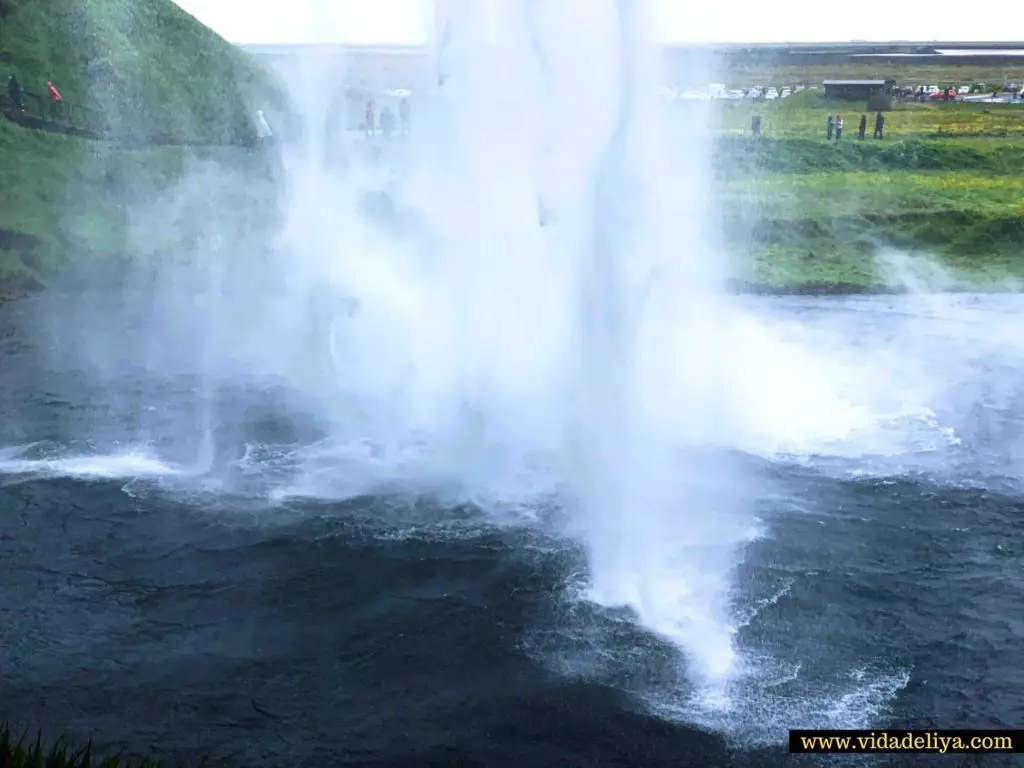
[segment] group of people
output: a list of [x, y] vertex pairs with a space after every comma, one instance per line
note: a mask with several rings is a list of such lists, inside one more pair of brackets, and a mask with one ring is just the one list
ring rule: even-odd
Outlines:
[[[24, 112], [26, 90], [13, 72], [9, 77], [7, 90], [8, 96], [12, 103], [22, 112]], [[50, 80], [46, 84], [50, 99], [50, 114], [52, 119], [56, 119], [58, 115], [59, 105], [63, 104], [63, 98], [61, 94]]]
[[[836, 141], [840, 141], [844, 127], [844, 120], [838, 112], [835, 116], [829, 115], [826, 122], [826, 140], [833, 140], [833, 134]], [[882, 112], [878, 111], [875, 118], [873, 137], [875, 139], [883, 139], [885, 118]], [[866, 115], [862, 114], [858, 126], [858, 138], [862, 140], [865, 138], [867, 123], [867, 119]]]
[[[844, 121], [840, 113], [834, 116], [828, 115], [826, 125], [826, 139], [830, 141], [834, 138], [837, 142], [841, 139], [844, 128]], [[885, 118], [882, 112], [878, 111], [875, 118], [873, 138], [878, 139], [884, 139], [884, 130]], [[761, 115], [756, 115], [751, 118], [751, 131], [755, 137], [759, 137], [761, 133]], [[861, 114], [858, 128], [858, 139], [865, 139], [867, 120], [866, 115]]]
[[[385, 138], [390, 138], [396, 127], [395, 117], [389, 106], [385, 105], [379, 116], [379, 128]], [[367, 101], [364, 117], [364, 127], [367, 137], [375, 136], [378, 123], [375, 113], [374, 101]], [[403, 136], [408, 135], [410, 120], [410, 106], [407, 98], [403, 97], [399, 103], [398, 109], [399, 115], [398, 119], [400, 132]]]

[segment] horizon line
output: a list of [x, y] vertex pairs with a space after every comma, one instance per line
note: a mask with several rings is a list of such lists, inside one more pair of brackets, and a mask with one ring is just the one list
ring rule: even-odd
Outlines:
[[[981, 46], [1004, 48], [1008, 50], [1024, 50], [1024, 41], [988, 40], [936, 40], [902, 39], [874, 40], [855, 39], [851, 40], [785, 41], [731, 41], [727, 42], [705, 41], [660, 41], [661, 45], [668, 47], [773, 47], [788, 46], [792, 47], [835, 46], [843, 45], [850, 46], [925, 46], [955, 48], [965, 48]], [[416, 42], [389, 42], [313, 41], [309, 42], [293, 41], [249, 41], [243, 42], [228, 40], [237, 47], [250, 46], [268, 47], [277, 46], [331, 47], [406, 49], [427, 49], [433, 46], [430, 41]]]

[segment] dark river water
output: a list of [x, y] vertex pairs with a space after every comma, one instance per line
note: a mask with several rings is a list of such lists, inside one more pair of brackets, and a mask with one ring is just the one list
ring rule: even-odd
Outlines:
[[[580, 599], [589, 561], [582, 538], [567, 532], [556, 495], [497, 514], [498, 505], [384, 480], [333, 493], [290, 493], [303, 466], [343, 478], [367, 470], [348, 454], [309, 458], [327, 429], [282, 385], [251, 380], [208, 387], [195, 377], [83, 363], [79, 334], [39, 320], [40, 306], [7, 307], [0, 377], [0, 720], [182, 764], [204, 758], [237, 766], [416, 765], [543, 766], [787, 765], [800, 760], [784, 752], [788, 728], [992, 728], [1024, 725], [1024, 503], [1023, 336], [1020, 297], [955, 297], [744, 300], [732, 373], [735, 433], [725, 452], [756, 530], [735, 552], [730, 609], [741, 673], [713, 696], [691, 681], [685, 651], [634, 622], [632, 614]], [[945, 757], [942, 764], [974, 764], [975, 757]], [[850, 764], [896, 762], [879, 757]]]

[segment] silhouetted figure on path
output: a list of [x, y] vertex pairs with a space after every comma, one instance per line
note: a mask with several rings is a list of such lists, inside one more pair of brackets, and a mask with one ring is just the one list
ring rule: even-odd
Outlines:
[[843, 130], [844, 122], [840, 114], [837, 113], [835, 123], [835, 138], [837, 142], [840, 140]]
[[59, 112], [59, 108], [63, 101], [62, 96], [51, 81], [47, 81], [47, 87], [51, 100], [51, 119], [55, 121], [58, 119]]
[[399, 104], [399, 111], [400, 129], [402, 135], [408, 135], [410, 126], [410, 106], [407, 98], [403, 97]]
[[876, 115], [873, 136], [874, 139], [884, 139], [883, 132], [885, 120], [882, 112], [878, 111]]
[[383, 136], [389, 140], [395, 127], [395, 118], [393, 113], [389, 107], [385, 106], [382, 111], [380, 117], [380, 126]]
[[760, 137], [761, 131], [761, 115], [757, 115], [752, 117], [751, 124], [751, 129], [754, 137]]
[[365, 123], [365, 129], [367, 137], [375, 135], [375, 114], [372, 100], [367, 102], [364, 119]]
[[8, 95], [13, 104], [21, 111], [24, 112], [24, 97], [25, 93], [24, 88], [17, 79], [15, 74], [12, 73], [9, 78], [8, 85]]
[[862, 141], [865, 137], [867, 120], [866, 115], [862, 114], [860, 118], [858, 129], [858, 138]]
[[833, 135], [834, 125], [834, 119], [832, 115], [829, 115], [827, 119], [826, 126], [826, 139], [831, 140]]

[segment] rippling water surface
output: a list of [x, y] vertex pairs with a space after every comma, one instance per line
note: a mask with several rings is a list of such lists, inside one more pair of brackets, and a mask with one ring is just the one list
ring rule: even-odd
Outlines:
[[722, 451], [739, 467], [752, 526], [736, 572], [730, 619], [741, 670], [713, 687], [692, 683], [681, 649], [638, 625], [629, 611], [601, 608], [586, 600], [587, 556], [564, 513], [557, 485], [538, 470], [517, 480], [507, 472], [476, 478], [472, 489], [423, 482], [413, 445], [404, 457], [371, 442], [327, 446], [321, 424], [271, 381], [240, 381], [202, 398], [195, 379], [169, 377], [157, 386], [122, 370], [118, 400], [61, 361], [60, 342], [23, 328], [39, 307], [7, 307], [0, 386], [0, 718], [93, 740], [99, 746], [252, 765], [765, 765], [788, 762], [783, 745], [788, 727], [1011, 727], [1024, 722], [1020, 652], [1024, 626], [1020, 377], [1024, 348], [1018, 328], [1024, 305], [1018, 296], [739, 300], [730, 335], [738, 430], [727, 444], [679, 454], [680, 466], [718, 468]]

